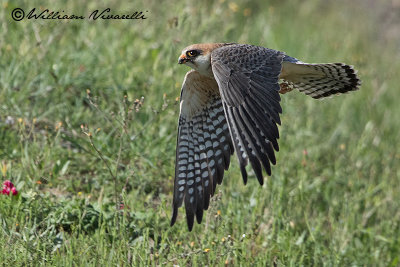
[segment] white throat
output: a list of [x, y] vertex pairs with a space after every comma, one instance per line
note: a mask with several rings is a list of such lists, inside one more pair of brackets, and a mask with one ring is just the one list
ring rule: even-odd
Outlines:
[[201, 74], [209, 77], [213, 77], [213, 75], [211, 65], [211, 54], [206, 54], [208, 55], [200, 55], [196, 57], [194, 64], [188, 62], [187, 65], [199, 72]]

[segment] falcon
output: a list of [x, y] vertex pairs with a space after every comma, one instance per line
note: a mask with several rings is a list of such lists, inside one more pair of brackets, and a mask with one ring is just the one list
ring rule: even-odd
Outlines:
[[210, 199], [214, 194], [217, 184], [221, 184], [225, 170], [229, 168], [231, 156], [235, 150], [244, 184], [246, 184], [248, 176], [245, 167], [250, 164], [260, 184], [263, 184], [263, 168], [267, 174], [271, 176], [271, 164], [276, 165], [275, 151], [279, 150], [278, 142], [279, 134], [277, 124], [281, 124], [280, 115], [282, 111], [280, 104], [280, 94], [296, 89], [316, 99], [357, 90], [361, 82], [352, 66], [341, 63], [313, 64], [304, 63], [279, 51], [262, 47], [245, 44], [227, 43], [192, 44], [183, 50], [177, 62], [193, 68], [187, 72], [182, 85], [180, 100], [180, 112], [177, 141], [175, 174], [171, 226], [176, 222], [179, 207], [185, 204], [186, 218], [189, 231], [193, 229], [194, 217], [201, 224], [204, 210], [209, 208]]

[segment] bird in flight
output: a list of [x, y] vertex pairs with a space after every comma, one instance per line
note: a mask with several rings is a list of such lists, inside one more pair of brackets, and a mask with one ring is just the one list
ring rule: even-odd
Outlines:
[[262, 47], [245, 44], [227, 43], [192, 44], [183, 50], [177, 62], [193, 68], [185, 76], [181, 91], [180, 102], [180, 112], [177, 141], [172, 220], [171, 227], [176, 221], [179, 207], [185, 202], [186, 218], [189, 231], [193, 228], [194, 216], [200, 225], [203, 215], [203, 211], [208, 209], [210, 199], [214, 194], [217, 184], [221, 184], [225, 170], [229, 168], [231, 155], [236, 152], [244, 185], [247, 181], [247, 173], [245, 167], [250, 164], [260, 184], [263, 185], [263, 169], [271, 176], [271, 164], [276, 164], [274, 150], [279, 151], [278, 141], [279, 135], [277, 124], [281, 124], [279, 113], [283, 113], [280, 104], [280, 94], [296, 89], [316, 99], [357, 90], [361, 82], [352, 66], [341, 63], [313, 64], [304, 63], [279, 51]]

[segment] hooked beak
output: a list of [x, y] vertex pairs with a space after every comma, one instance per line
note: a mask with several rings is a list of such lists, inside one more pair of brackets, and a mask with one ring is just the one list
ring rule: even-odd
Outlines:
[[187, 57], [183, 54], [179, 57], [178, 62], [178, 64], [183, 64], [187, 62], [188, 61]]

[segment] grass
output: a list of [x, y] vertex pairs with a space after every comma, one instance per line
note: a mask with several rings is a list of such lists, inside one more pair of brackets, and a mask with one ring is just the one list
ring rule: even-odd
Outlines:
[[[259, 3], [243, 0], [169, 3], [152, 1], [147, 2], [111, 1], [104, 5], [96, 2], [2, 1], [0, 15], [0, 163], [2, 180], [10, 179], [20, 192], [18, 197], [0, 196], [0, 263], [10, 266], [35, 265], [67, 266], [142, 265], [219, 266], [223, 265], [280, 266], [301, 265], [350, 266], [396, 266], [400, 264], [399, 144], [400, 112], [398, 88], [400, 64], [398, 7], [396, 1], [376, 3], [363, 1], [266, 1]], [[178, 112], [177, 99], [186, 68], [176, 64], [181, 49], [191, 43], [221, 42], [249, 43], [281, 50], [306, 62], [345, 62], [355, 65], [363, 82], [361, 91], [323, 101], [316, 101], [297, 92], [284, 95], [280, 147], [273, 173], [262, 188], [253, 178], [243, 187], [236, 159], [232, 165], [212, 202], [203, 224], [195, 226], [193, 232], [188, 232], [182, 208], [175, 227], [169, 227], [171, 209]], [[115, 12], [148, 10], [148, 19], [141, 21], [56, 21], [34, 20], [12, 21], [10, 14], [16, 6], [29, 11], [33, 6], [85, 16], [94, 10], [109, 7]]]

